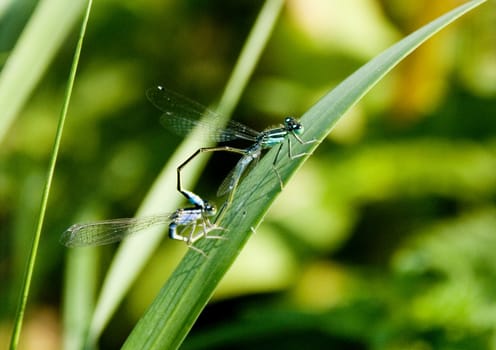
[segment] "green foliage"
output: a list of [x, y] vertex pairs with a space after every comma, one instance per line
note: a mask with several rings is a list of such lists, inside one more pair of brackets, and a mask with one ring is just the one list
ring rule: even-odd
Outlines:
[[[264, 41], [247, 58], [248, 68], [227, 87], [218, 109], [228, 116], [247, 85], [234, 118], [258, 129], [280, 122], [282, 114], [296, 115], [314, 105], [301, 117], [306, 129], [304, 139], [316, 138], [320, 142], [303, 147], [293, 142], [294, 152], [313, 152], [311, 158], [292, 161], [282, 156], [277, 166], [287, 185], [281, 193], [271, 166], [274, 153], [270, 151], [242, 183], [222, 223], [227, 240], [199, 242], [199, 247], [208, 252], [208, 260], [177, 242], [162, 241], [162, 232], [147, 232], [122, 245], [112, 261], [112, 248], [68, 250], [57, 243], [61, 231], [75, 222], [171, 211], [181, 205], [175, 189], [175, 166], [204, 141], [177, 146], [180, 140], [158, 126], [158, 113], [143, 97], [147, 87], [161, 84], [204, 103], [215, 99], [227, 79], [261, 7], [253, 2], [214, 3], [122, 1], [95, 4], [84, 47], [39, 250], [21, 342], [48, 340], [55, 349], [64, 337], [64, 348], [80, 348], [88, 337], [104, 348], [174, 348], [183, 342], [184, 349], [263, 348], [489, 349], [494, 342], [494, 227], [496, 219], [495, 95], [492, 2], [431, 38], [409, 57], [404, 57], [443, 26], [483, 1], [472, 1], [422, 28], [425, 23], [451, 10], [449, 2], [437, 0], [427, 6], [396, 1], [334, 2], [288, 1], [264, 54], [259, 57]], [[2, 147], [0, 153], [0, 272], [1, 276], [0, 341], [9, 336], [20, 284], [35, 221], [59, 111], [76, 40], [71, 29], [83, 3], [65, 10], [66, 1], [40, 1], [54, 11], [36, 11], [29, 20], [33, 35], [18, 41], [19, 29], [33, 7], [27, 1], [3, 13], [0, 41], [5, 50], [0, 92]], [[216, 154], [203, 172], [203, 157], [185, 171], [187, 187], [210, 199], [237, 157]], [[261, 37], [268, 36], [276, 18], [272, 16]], [[25, 58], [7, 62], [21, 52]], [[400, 60], [405, 60], [396, 70], [389, 72]], [[398, 41], [421, 26], [422, 30]], [[371, 57], [390, 45], [383, 55]], [[212, 295], [216, 301], [205, 308]]]
[[[125, 343], [124, 348], [132, 349], [140, 347], [149, 349], [170, 348], [177, 348], [213, 293], [216, 286], [236, 258], [252, 232], [257, 227], [279, 191], [279, 183], [271, 165], [278, 149], [273, 149], [268, 154], [240, 185], [233, 200], [219, 224], [226, 230], [228, 239], [224, 241], [205, 241], [198, 245], [210, 258], [205, 259], [193, 251], [189, 252], [174, 272], [145, 315], [140, 321]], [[301, 120], [306, 129], [305, 134], [307, 140], [323, 140], [339, 119], [349, 109], [389, 71], [404, 57], [432, 35], [470, 9], [475, 3], [460, 7], [412, 34], [378, 56], [361, 68], [323, 98], [304, 115]], [[276, 164], [284, 183], [300, 167], [305, 157], [292, 160], [288, 157], [284, 157]], [[303, 145], [293, 141], [292, 154], [310, 153], [318, 146], [317, 142]]]

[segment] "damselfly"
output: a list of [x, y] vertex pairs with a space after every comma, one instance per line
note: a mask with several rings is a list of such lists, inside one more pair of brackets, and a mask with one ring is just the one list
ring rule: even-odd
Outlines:
[[238, 139], [250, 141], [252, 145], [244, 149], [227, 146], [221, 146], [201, 148], [196, 151], [177, 168], [177, 189], [182, 192], [181, 179], [181, 170], [198, 155], [205, 152], [226, 151], [243, 155], [234, 168], [224, 180], [218, 190], [217, 195], [222, 196], [229, 193], [227, 204], [230, 202], [241, 177], [250, 164], [254, 164], [260, 157], [263, 150], [279, 145], [273, 161], [273, 168], [279, 180], [282, 190], [283, 182], [275, 166], [284, 142], [288, 139], [288, 155], [291, 160], [306, 155], [307, 153], [292, 155], [290, 134], [301, 144], [310, 144], [316, 140], [304, 141], [300, 136], [304, 130], [302, 124], [292, 117], [286, 117], [282, 125], [259, 132], [252, 129], [238, 122], [228, 121], [225, 127], [218, 126], [223, 117], [198, 103], [160, 86], [147, 90], [147, 96], [154, 106], [164, 113], [161, 118], [162, 124], [167, 128], [181, 135], [185, 135], [198, 125], [204, 133], [205, 137], [212, 141], [219, 142], [230, 141]]
[[[61, 236], [60, 242], [67, 247], [78, 247], [104, 245], [120, 241], [127, 236], [150, 227], [158, 224], [169, 225], [168, 232], [169, 238], [185, 242], [187, 246], [205, 255], [203, 251], [193, 246], [193, 244], [202, 238], [214, 238], [219, 239], [223, 237], [210, 235], [207, 233], [217, 229], [222, 230], [222, 228], [211, 223], [209, 217], [216, 215], [216, 207], [192, 192], [184, 190], [181, 192], [193, 206], [179, 209], [170, 214], [162, 214], [138, 218], [122, 218], [79, 224], [75, 224], [68, 228]], [[197, 230], [197, 224], [200, 224], [201, 229]], [[190, 230], [188, 234], [184, 234], [189, 228]], [[184, 227], [180, 231], [179, 227]]]

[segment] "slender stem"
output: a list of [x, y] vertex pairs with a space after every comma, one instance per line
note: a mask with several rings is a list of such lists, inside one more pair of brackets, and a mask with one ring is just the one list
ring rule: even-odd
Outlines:
[[230, 116], [238, 102], [242, 93], [250, 80], [246, 78], [251, 76], [259, 60], [268, 41], [283, 7], [285, 0], [271, 0], [266, 1], [259, 15], [247, 40], [240, 53], [239, 58], [235, 66], [218, 105], [216, 111], [225, 116]]
[[64, 98], [64, 102], [56, 132], [55, 140], [49, 165], [46, 182], [43, 192], [41, 202], [39, 215], [35, 233], [32, 243], [25, 273], [24, 274], [23, 283], [13, 331], [10, 344], [10, 349], [17, 349], [21, 331], [32, 278], [38, 250], [39, 243], [44, 222], [45, 215], [55, 168], [68, 109], [78, 65], [81, 49], [92, 4], [92, 0], [88, 0], [88, 4], [81, 28], [79, 38], [75, 52], [66, 90]]

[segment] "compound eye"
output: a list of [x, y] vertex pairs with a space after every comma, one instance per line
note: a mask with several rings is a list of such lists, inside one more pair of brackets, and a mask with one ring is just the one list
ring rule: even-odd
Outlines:
[[289, 129], [293, 129], [294, 127], [295, 122], [294, 118], [290, 117], [286, 117], [284, 120], [284, 125]]
[[208, 212], [214, 212], [216, 211], [216, 207], [208, 202], [206, 200], [204, 203], [204, 210]]

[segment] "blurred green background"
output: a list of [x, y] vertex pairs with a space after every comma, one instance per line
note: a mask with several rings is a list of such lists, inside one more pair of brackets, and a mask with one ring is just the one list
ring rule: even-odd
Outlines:
[[[347, 115], [284, 190], [224, 281], [184, 344], [184, 349], [275, 349], [328, 348], [355, 349], [496, 349], [496, 90], [496, 3], [491, 1], [453, 24], [422, 46], [393, 71]], [[96, 1], [88, 27], [52, 190], [21, 342], [24, 349], [54, 349], [61, 345], [62, 279], [67, 249], [57, 242], [66, 227], [77, 221], [131, 216], [181, 139], [158, 126], [159, 112], [144, 98], [146, 88], [160, 84], [205, 104], [214, 103], [219, 97], [263, 1], [207, 1]], [[288, 0], [270, 41], [233, 117], [259, 130], [280, 122], [283, 115], [301, 115], [326, 92], [375, 55], [424, 24], [461, 3], [453, 0], [412, 1], [388, 0]], [[25, 263], [34, 230], [58, 117], [78, 31], [76, 25], [9, 130], [0, 147], [0, 344], [8, 343]], [[118, 348], [184, 253], [183, 245], [165, 239], [100, 341], [102, 349]], [[35, 1], [22, 0], [0, 9], [0, 58], [3, 65], [36, 5]], [[213, 156], [196, 190], [207, 198], [215, 198], [216, 189], [237, 158], [224, 155]], [[98, 268], [102, 276], [116, 247], [102, 248]]]

